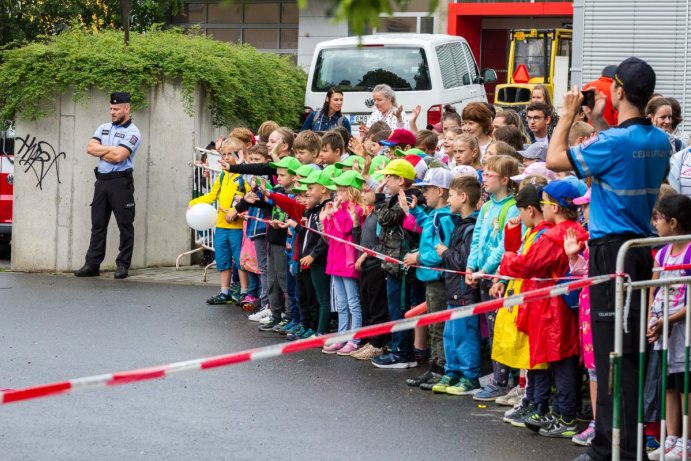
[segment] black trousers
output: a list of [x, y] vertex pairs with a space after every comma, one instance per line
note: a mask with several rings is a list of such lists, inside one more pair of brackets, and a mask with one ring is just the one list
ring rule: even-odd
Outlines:
[[99, 267], [105, 258], [107, 230], [112, 212], [115, 217], [120, 233], [119, 253], [116, 259], [117, 265], [130, 268], [134, 244], [134, 228], [133, 224], [135, 216], [134, 185], [131, 173], [124, 175], [112, 173], [112, 178], [107, 175], [98, 175], [95, 185], [93, 200], [91, 204], [91, 216], [92, 224], [90, 245], [85, 258], [86, 264]]
[[579, 409], [579, 388], [581, 384], [581, 377], [578, 354], [555, 362], [550, 362], [549, 366], [552, 372], [556, 389], [553, 401], [553, 408], [555, 412], [563, 417], [564, 421], [570, 421], [574, 419]]
[[[383, 323], [389, 320], [388, 314], [386, 274], [379, 265], [371, 269], [360, 272], [360, 290], [361, 304], [363, 312], [363, 325], [367, 326]], [[366, 339], [374, 347], [381, 348], [390, 340], [389, 335], [382, 335]]]
[[527, 384], [525, 397], [527, 401], [532, 403], [543, 414], [549, 412], [549, 401], [551, 385], [551, 371], [548, 369], [535, 369], [527, 371]]
[[[593, 342], [597, 377], [597, 399], [595, 437], [587, 454], [595, 460], [611, 460], [613, 412], [613, 399], [608, 389], [609, 377], [609, 354], [614, 351], [614, 329], [615, 281], [590, 287]], [[621, 413], [620, 424], [621, 446], [621, 459], [636, 459], [637, 430], [638, 378], [639, 373], [638, 352], [640, 315], [647, 315], [640, 312], [640, 291], [634, 291], [631, 300], [628, 321], [629, 332], [623, 335], [623, 349], [621, 383]], [[626, 241], [636, 237], [635, 236], [613, 236], [590, 241], [589, 276], [612, 274], [616, 272], [616, 258], [619, 249]], [[633, 281], [648, 280], [652, 277], [653, 259], [649, 248], [633, 248], [627, 253], [624, 270]]]
[[302, 269], [297, 273], [298, 296], [300, 303], [300, 311], [302, 318], [303, 328], [317, 330], [319, 319], [319, 307], [311, 277], [311, 269]]

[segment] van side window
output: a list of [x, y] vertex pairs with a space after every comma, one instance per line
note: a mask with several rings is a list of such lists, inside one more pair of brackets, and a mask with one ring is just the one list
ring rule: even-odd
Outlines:
[[456, 67], [450, 46], [450, 44], [444, 44], [436, 47], [436, 51], [438, 60], [444, 89], [447, 89], [460, 86], [460, 82], [457, 75]]
[[472, 83], [472, 80], [469, 66], [468, 65], [463, 48], [463, 43], [459, 42], [455, 42], [450, 44], [452, 51], [453, 58], [456, 65], [456, 71], [458, 75], [457, 77], [461, 85], [468, 85]]
[[470, 79], [471, 83], [478, 83], [479, 72], [478, 69], [477, 64], [469, 47], [467, 43], [463, 43], [463, 48], [466, 59], [469, 65]]

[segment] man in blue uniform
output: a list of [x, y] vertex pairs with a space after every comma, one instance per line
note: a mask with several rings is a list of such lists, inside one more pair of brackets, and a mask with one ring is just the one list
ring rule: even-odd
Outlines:
[[80, 277], [98, 276], [101, 263], [105, 257], [107, 228], [112, 213], [115, 217], [120, 233], [119, 253], [116, 259], [115, 279], [122, 279], [127, 277], [134, 245], [134, 227], [135, 209], [133, 175], [133, 163], [134, 157], [141, 143], [141, 134], [131, 119], [130, 94], [123, 92], [111, 93], [110, 100], [111, 122], [100, 125], [87, 145], [87, 154], [99, 159], [98, 166], [95, 170], [96, 181], [91, 210], [92, 227], [90, 244], [86, 256], [84, 266], [75, 272], [75, 276]]
[[[671, 150], [667, 135], [644, 117], [644, 110], [655, 88], [656, 76], [651, 66], [638, 58], [627, 58], [616, 68], [611, 88], [612, 105], [618, 112], [618, 126], [610, 128], [603, 116], [606, 98], [603, 93], [597, 92], [591, 118], [599, 134], [578, 146], [568, 148], [568, 134], [583, 101], [582, 93], [575, 88], [565, 95], [563, 113], [550, 141], [547, 156], [547, 168], [556, 171], [574, 170], [580, 178], [592, 177], [592, 191], [590, 209], [589, 276], [614, 274], [618, 250], [627, 240], [650, 236], [652, 211], [668, 167]], [[582, 461], [611, 459], [613, 411], [612, 396], [609, 391], [609, 355], [614, 349], [614, 321], [615, 299], [614, 283], [596, 285], [590, 288], [593, 341], [597, 378], [596, 434], [588, 451], [575, 459]], [[644, 312], [640, 312], [640, 291], [633, 291], [623, 347], [621, 387], [622, 396], [620, 434], [621, 459], [636, 460], [637, 426], [638, 376], [639, 372], [637, 327]], [[634, 248], [627, 253], [624, 270], [634, 281], [651, 279], [654, 261], [648, 248]]]

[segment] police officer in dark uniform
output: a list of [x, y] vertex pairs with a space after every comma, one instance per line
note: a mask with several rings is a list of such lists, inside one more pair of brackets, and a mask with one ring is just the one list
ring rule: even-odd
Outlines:
[[80, 277], [98, 276], [101, 264], [105, 256], [107, 228], [112, 213], [115, 217], [120, 233], [119, 253], [116, 262], [117, 267], [114, 278], [119, 279], [126, 279], [130, 265], [134, 243], [134, 227], [135, 209], [133, 175], [133, 160], [141, 142], [141, 134], [131, 119], [130, 94], [125, 92], [111, 93], [110, 100], [111, 122], [100, 125], [87, 145], [87, 154], [99, 159], [99, 164], [95, 171], [96, 180], [93, 200], [91, 204], [91, 217], [92, 223], [91, 238], [84, 266], [75, 272], [75, 276]]

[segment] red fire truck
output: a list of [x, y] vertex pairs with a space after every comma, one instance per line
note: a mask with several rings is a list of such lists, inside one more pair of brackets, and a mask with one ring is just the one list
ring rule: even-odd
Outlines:
[[0, 141], [0, 243], [6, 243], [11, 240], [12, 226], [13, 183], [14, 179], [14, 129], [10, 127], [2, 131]]

